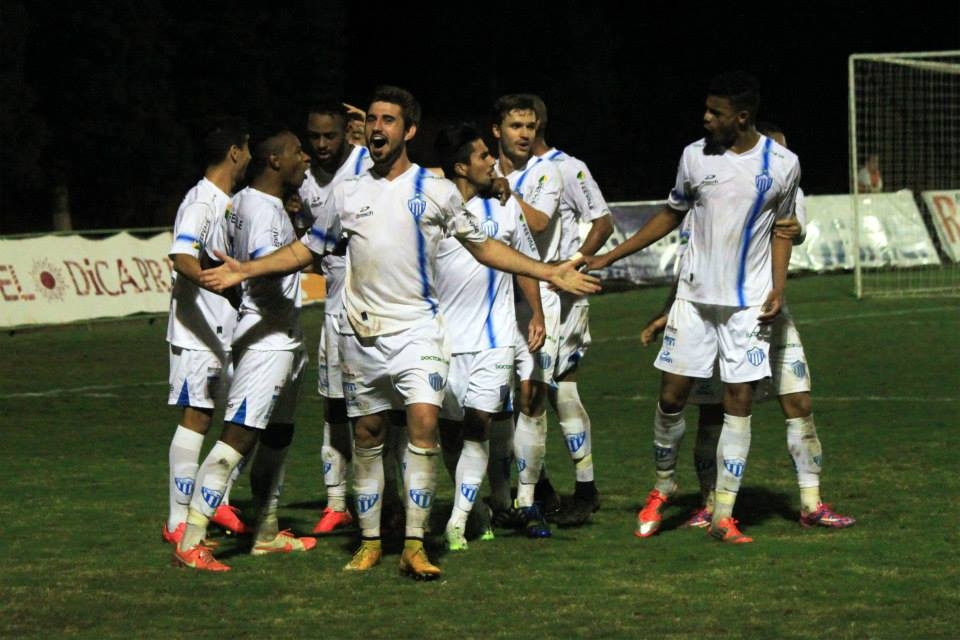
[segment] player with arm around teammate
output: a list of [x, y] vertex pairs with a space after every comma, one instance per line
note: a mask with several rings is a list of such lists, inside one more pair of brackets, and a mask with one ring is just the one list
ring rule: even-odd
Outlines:
[[662, 346], [654, 365], [663, 372], [654, 423], [654, 444], [657, 481], [638, 514], [637, 535], [645, 538], [659, 529], [662, 508], [677, 490], [674, 474], [678, 447], [685, 431], [683, 410], [696, 378], [709, 378], [718, 358], [724, 387], [724, 415], [717, 456], [719, 463], [715, 510], [709, 533], [715, 538], [728, 543], [749, 543], [753, 540], [740, 532], [732, 513], [749, 452], [751, 406], [756, 382], [770, 376], [770, 324], [782, 306], [791, 241], [773, 235], [774, 220], [792, 216], [801, 171], [797, 156], [756, 131], [755, 121], [760, 99], [758, 81], [742, 71], [717, 75], [709, 86], [703, 119], [706, 137], [685, 147], [668, 204], [637, 232], [611, 252], [588, 259], [589, 268], [602, 268], [647, 246], [671, 231], [686, 217], [689, 235], [679, 275], [677, 297], [670, 310]]
[[341, 336], [340, 348], [348, 413], [354, 425], [354, 476], [362, 543], [345, 570], [366, 571], [381, 563], [380, 508], [383, 485], [382, 447], [391, 409], [405, 411], [409, 440], [405, 456], [406, 539], [400, 562], [401, 573], [419, 579], [434, 579], [442, 573], [428, 558], [422, 542], [436, 484], [435, 458], [438, 454], [438, 417], [449, 366], [449, 352], [435, 291], [436, 252], [443, 235], [454, 235], [484, 265], [553, 282], [557, 286], [579, 292], [597, 291], [597, 280], [576, 271], [575, 264], [544, 265], [484, 236], [475, 217], [464, 208], [463, 198], [452, 183], [411, 162], [407, 154], [407, 142], [415, 136], [420, 118], [420, 105], [408, 91], [386, 85], [375, 90], [366, 117], [366, 139], [374, 164], [371, 171], [337, 185], [328, 205], [328, 228], [312, 228], [302, 241], [295, 241], [263, 259], [241, 263], [228, 259], [222, 267], [206, 273], [204, 283], [218, 290], [250, 277], [296, 271], [346, 244], [348, 266], [340, 324], [349, 323], [355, 333]]

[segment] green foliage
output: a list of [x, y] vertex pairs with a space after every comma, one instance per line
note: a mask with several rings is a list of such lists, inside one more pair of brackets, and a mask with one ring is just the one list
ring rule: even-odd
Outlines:
[[[0, 454], [2, 546], [0, 557], [0, 637], [174, 637], [550, 638], [955, 638], [960, 610], [956, 497], [960, 492], [956, 468], [960, 304], [945, 300], [854, 301], [847, 276], [791, 279], [790, 297], [813, 371], [815, 416], [825, 452], [823, 497], [859, 522], [849, 531], [803, 530], [797, 523], [798, 495], [778, 407], [768, 402], [755, 409], [752, 452], [736, 514], [755, 545], [721, 546], [700, 531], [679, 528], [697, 500], [690, 428], [681, 456], [679, 499], [667, 509], [662, 533], [644, 541], [632, 535], [636, 510], [654, 480], [650, 433], [659, 377], [651, 365], [656, 350], [639, 347], [638, 330], [662, 302], [662, 288], [600, 296], [591, 303], [593, 345], [581, 372], [581, 395], [592, 417], [596, 473], [604, 504], [590, 525], [577, 529], [556, 529], [553, 540], [528, 540], [501, 530], [493, 542], [473, 542], [466, 554], [438, 555], [445, 577], [436, 583], [417, 583], [397, 577], [397, 551], [365, 576], [341, 572], [356, 544], [350, 533], [323, 539], [313, 552], [295, 557], [249, 557], [242, 541], [223, 537], [219, 555], [234, 567], [227, 575], [202, 575], [169, 567], [170, 551], [158, 538], [166, 510], [167, 448], [178, 414], [166, 407], [164, 321], [135, 320], [38, 330], [1, 338], [7, 366], [0, 372], [0, 424], [5, 439]], [[308, 532], [324, 502], [320, 458], [322, 404], [313, 392], [315, 365], [306, 380], [280, 515], [295, 531]], [[548, 457], [554, 482], [564, 494], [572, 491], [573, 475], [552, 413]], [[431, 522], [440, 533], [453, 496], [445, 482]], [[312, 352], [323, 314], [316, 307], [303, 313]], [[249, 486], [244, 476], [233, 493], [237, 505], [248, 505]]]

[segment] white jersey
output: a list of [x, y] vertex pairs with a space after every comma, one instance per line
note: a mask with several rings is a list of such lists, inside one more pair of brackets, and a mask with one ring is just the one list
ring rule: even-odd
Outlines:
[[438, 314], [439, 308], [435, 289], [437, 252], [442, 238], [449, 235], [473, 242], [481, 242], [486, 239], [476, 218], [466, 210], [462, 197], [453, 183], [413, 163], [402, 175], [390, 180], [370, 172], [346, 179], [336, 186], [325, 207], [326, 228], [313, 227], [302, 241], [316, 254], [330, 252], [343, 239], [347, 240], [347, 264], [341, 326], [349, 324], [360, 337], [372, 337], [399, 332]]
[[681, 158], [674, 189], [670, 192], [668, 203], [672, 209], [688, 212], [686, 226], [689, 236], [679, 275], [677, 297], [699, 303], [736, 307], [760, 306], [773, 286], [770, 243], [774, 220], [793, 215], [800, 174], [799, 160], [795, 154], [762, 135], [755, 147], [739, 155], [729, 150], [720, 155], [704, 154], [705, 143], [702, 139], [686, 147]]
[[[245, 280], [242, 285], [242, 299], [233, 341], [234, 349], [245, 348], [263, 351], [293, 350], [301, 347], [302, 337], [299, 319], [301, 300], [299, 271], [285, 276], [265, 276]], [[232, 256], [239, 261], [249, 261], [271, 253], [295, 240], [295, 231], [280, 199], [248, 186], [233, 198], [234, 212], [226, 222], [227, 237]]]
[[[374, 165], [365, 146], [353, 146], [347, 158], [327, 183], [322, 185], [317, 181], [312, 169], [307, 171], [305, 179], [298, 191], [303, 204], [300, 215], [302, 228], [317, 225], [321, 228], [326, 228], [326, 220], [316, 220], [321, 213], [324, 204], [333, 191], [334, 186], [346, 178], [359, 175]], [[322, 260], [322, 268], [326, 284], [325, 312], [329, 314], [339, 314], [346, 268], [344, 256], [327, 255]]]
[[[452, 354], [467, 353], [513, 345], [516, 323], [512, 275], [485, 266], [479, 263], [457, 239], [448, 237], [441, 240], [437, 256], [437, 289], [441, 310], [445, 319]], [[532, 234], [522, 218], [519, 203], [512, 197], [504, 206], [496, 199], [486, 199], [476, 196], [467, 203], [467, 209], [476, 216], [482, 229], [489, 238], [498, 240], [537, 261], [539, 257]]]
[[[549, 216], [549, 224], [545, 230], [534, 235], [541, 260], [545, 262], [554, 262], [560, 259], [561, 228], [559, 211], [563, 187], [561, 174], [553, 162], [545, 162], [533, 155], [523, 168], [516, 169], [506, 176], [512, 190], [520, 196], [526, 203]], [[500, 165], [498, 161], [496, 168], [499, 175], [503, 175], [500, 171]]]
[[[184, 349], [220, 352], [229, 351], [237, 314], [225, 297], [199, 287], [186, 278], [180, 277], [174, 272], [169, 316], [166, 340], [171, 344]], [[223, 244], [217, 238], [222, 231], [221, 222], [229, 213], [231, 205], [230, 197], [204, 177], [187, 193], [178, 210], [173, 230], [173, 243], [168, 253], [171, 257], [177, 254], [185, 254], [200, 259], [201, 253]], [[216, 259], [210, 251], [209, 256]]]
[[553, 164], [558, 168], [562, 182], [562, 193], [559, 206], [561, 232], [559, 256], [561, 260], [568, 260], [578, 251], [582, 243], [578, 227], [581, 222], [588, 223], [611, 214], [609, 208], [598, 185], [584, 162], [558, 149], [552, 149], [538, 157]]

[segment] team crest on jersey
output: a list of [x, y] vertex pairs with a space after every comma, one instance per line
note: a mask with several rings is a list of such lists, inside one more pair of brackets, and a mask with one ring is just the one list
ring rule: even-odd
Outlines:
[[765, 193], [771, 188], [773, 184], [773, 180], [767, 171], [761, 174], [756, 176], [755, 180], [757, 191], [760, 193]]
[[442, 391], [444, 387], [444, 377], [437, 373], [430, 373], [428, 377], [428, 381], [431, 387], [436, 391]]
[[538, 368], [543, 370], [547, 370], [551, 367], [552, 363], [552, 358], [548, 353], [539, 352], [535, 355]]
[[499, 230], [499, 225], [496, 220], [490, 219], [486, 219], [480, 224], [480, 228], [484, 233], [485, 235], [491, 238], [496, 238], [498, 234]]
[[427, 204], [425, 200], [421, 194], [417, 193], [415, 196], [407, 201], [408, 208], [411, 213], [418, 222], [426, 210]]
[[571, 453], [574, 453], [582, 447], [586, 439], [586, 432], [581, 432], [566, 437], [566, 441], [568, 449]]
[[215, 509], [220, 505], [223, 495], [221, 492], [215, 491], [206, 487], [201, 487], [201, 496], [204, 501], [211, 509]]
[[194, 486], [194, 479], [189, 477], [175, 477], [174, 482], [178, 491], [184, 495], [190, 496], [193, 492]]
[[741, 478], [745, 468], [745, 460], [737, 458], [733, 459], [723, 459], [724, 468], [736, 478]]
[[755, 366], [760, 366], [764, 361], [766, 356], [762, 349], [754, 347], [746, 352], [746, 357], [749, 363]]
[[375, 493], [373, 494], [359, 494], [357, 497], [357, 505], [360, 513], [366, 513], [376, 505], [379, 499], [379, 494]]
[[807, 373], [806, 370], [806, 363], [798, 360], [790, 364], [790, 367], [794, 375], [798, 378], [806, 378]]
[[480, 484], [467, 484], [463, 483], [460, 487], [460, 492], [463, 497], [471, 503], [476, 501], [479, 492]]
[[409, 494], [412, 501], [419, 507], [425, 509], [429, 508], [431, 504], [433, 495], [432, 491], [425, 489], [410, 489]]

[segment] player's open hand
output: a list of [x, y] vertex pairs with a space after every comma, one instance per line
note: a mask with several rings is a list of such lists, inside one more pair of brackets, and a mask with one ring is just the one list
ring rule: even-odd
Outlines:
[[215, 250], [214, 253], [223, 263], [218, 267], [201, 271], [199, 275], [199, 280], [203, 287], [219, 293], [242, 282], [245, 278], [242, 263], [224, 254], [219, 251]]
[[768, 324], [773, 322], [782, 309], [783, 305], [783, 296], [782, 291], [772, 290], [768, 295], [766, 300], [761, 308], [761, 313], [758, 317], [759, 324]]
[[541, 313], [539, 316], [535, 315], [532, 317], [528, 325], [528, 334], [527, 339], [529, 352], [533, 353], [540, 350], [545, 343], [546, 334], [544, 317]]
[[584, 295], [599, 292], [601, 288], [599, 278], [584, 273], [579, 270], [585, 263], [585, 258], [581, 256], [578, 260], [570, 260], [553, 266], [553, 275], [548, 279], [553, 287], [576, 295]]
[[641, 331], [640, 337], [642, 345], [646, 347], [656, 341], [658, 337], [665, 329], [667, 322], [667, 317], [664, 313], [651, 320]]

